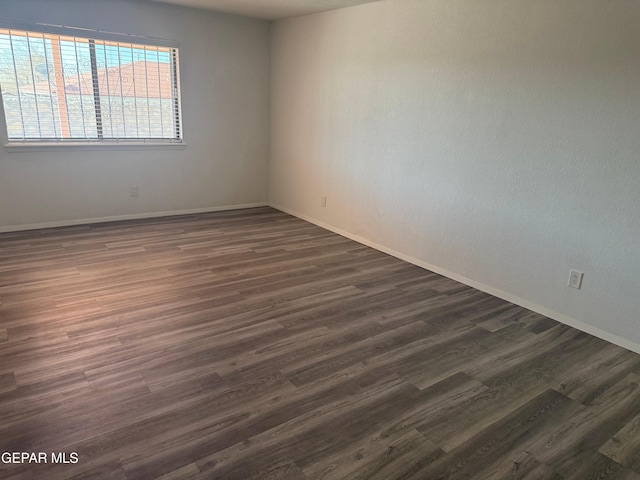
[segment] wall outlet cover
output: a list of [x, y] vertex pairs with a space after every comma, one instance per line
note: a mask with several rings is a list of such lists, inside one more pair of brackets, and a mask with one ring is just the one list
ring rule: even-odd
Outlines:
[[581, 287], [582, 282], [584, 274], [583, 272], [577, 270], [571, 269], [568, 282], [568, 286], [573, 288], [580, 289]]

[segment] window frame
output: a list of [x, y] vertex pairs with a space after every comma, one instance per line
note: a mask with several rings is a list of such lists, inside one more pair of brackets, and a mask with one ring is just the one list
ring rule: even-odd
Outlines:
[[40, 34], [75, 37], [79, 39], [121, 43], [175, 49], [178, 53], [172, 61], [172, 70], [175, 69], [174, 79], [177, 90], [177, 126], [180, 132], [180, 138], [176, 139], [144, 138], [101, 138], [91, 139], [85, 138], [53, 139], [9, 139], [9, 135], [4, 108], [4, 101], [0, 91], [0, 140], [7, 152], [21, 152], [45, 150], [89, 150], [100, 149], [113, 150], [148, 149], [182, 149], [186, 148], [182, 101], [180, 54], [180, 43], [175, 40], [131, 34], [116, 33], [77, 27], [52, 25], [44, 23], [25, 22], [0, 18], [0, 29], [32, 32]]

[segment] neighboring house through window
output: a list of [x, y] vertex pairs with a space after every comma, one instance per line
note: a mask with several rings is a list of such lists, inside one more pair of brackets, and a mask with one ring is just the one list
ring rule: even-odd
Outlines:
[[[140, 36], [132, 43], [111, 38], [99, 38], [100, 34], [85, 36], [68, 35], [66, 29], [63, 34], [0, 27], [0, 85], [9, 143], [34, 142], [143, 142], [147, 141], [175, 143], [182, 141], [178, 54], [176, 47], [143, 43]], [[87, 30], [79, 30], [85, 35]]]

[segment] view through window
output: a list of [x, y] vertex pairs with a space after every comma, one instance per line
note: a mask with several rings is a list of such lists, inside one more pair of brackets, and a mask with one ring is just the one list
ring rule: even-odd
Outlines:
[[0, 28], [0, 85], [9, 142], [34, 141], [154, 141], [181, 142], [181, 137], [178, 49], [167, 47]]

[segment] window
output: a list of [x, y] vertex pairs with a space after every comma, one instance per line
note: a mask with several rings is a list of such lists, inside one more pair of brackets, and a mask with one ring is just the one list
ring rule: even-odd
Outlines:
[[182, 142], [178, 61], [178, 49], [173, 47], [74, 36], [59, 34], [0, 28], [0, 85], [9, 143], [30, 142], [147, 142]]

